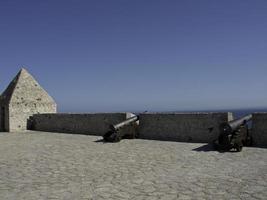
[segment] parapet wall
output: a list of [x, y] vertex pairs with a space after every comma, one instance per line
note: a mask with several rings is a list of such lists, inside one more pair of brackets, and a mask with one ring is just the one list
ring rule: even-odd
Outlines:
[[[221, 123], [233, 120], [232, 113], [224, 113], [150, 113], [140, 114], [139, 123], [139, 137], [143, 139], [165, 140], [169, 141], [190, 142], [211, 142], [219, 137], [219, 127]], [[38, 131], [57, 132], [79, 134], [97, 135], [101, 136], [109, 130], [109, 125], [118, 123], [128, 118], [134, 114], [131, 113], [97, 113], [93, 114], [34, 114], [31, 120], [32, 129]], [[124, 129], [127, 134], [136, 133], [136, 126], [131, 126]]]
[[140, 128], [139, 126], [140, 134], [140, 138], [146, 139], [163, 140], [185, 142], [205, 142], [209, 143], [218, 138], [219, 133], [220, 135], [219, 129], [220, 123], [227, 122], [233, 119], [232, 113], [225, 112], [223, 113], [146, 113], [140, 115]]
[[[33, 115], [30, 123], [32, 124], [31, 128], [32, 130], [52, 132], [59, 132], [66, 133], [81, 134], [96, 135], [101, 136], [109, 130], [110, 124], [115, 124], [120, 122], [128, 118], [133, 115], [130, 113], [97, 113], [93, 114], [37, 114]], [[134, 131], [129, 129], [126, 131]]]
[[267, 113], [253, 113], [252, 118], [252, 134], [253, 146], [262, 146], [267, 147]]
[[[123, 133], [131, 134], [139, 132], [139, 137], [143, 139], [161, 140], [185, 142], [198, 142], [209, 143], [217, 139], [220, 133], [219, 128], [220, 124], [226, 122], [233, 120], [233, 114], [228, 112], [214, 113], [205, 113], [148, 113], [140, 114], [139, 119], [139, 127], [135, 126], [130, 126], [123, 129]], [[53, 114], [34, 114], [28, 122], [32, 130], [52, 132], [95, 135], [101, 136], [111, 129], [109, 129], [110, 124], [116, 124], [134, 115], [131, 113], [117, 113], [73, 114], [59, 114], [55, 113]], [[252, 119], [252, 137], [254, 146], [267, 146], [267, 113], [254, 113]]]

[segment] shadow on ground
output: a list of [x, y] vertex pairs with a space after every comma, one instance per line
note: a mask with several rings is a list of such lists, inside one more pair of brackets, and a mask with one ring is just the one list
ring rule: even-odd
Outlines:
[[203, 145], [197, 148], [191, 150], [194, 151], [203, 152], [216, 151], [214, 148], [213, 144], [207, 144]]

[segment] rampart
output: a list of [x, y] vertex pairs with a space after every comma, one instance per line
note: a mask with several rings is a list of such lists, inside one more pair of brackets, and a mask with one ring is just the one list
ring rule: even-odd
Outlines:
[[[79, 114], [75, 114], [60, 113], [56, 114], [34, 114], [29, 122], [32, 130], [52, 132], [59, 132], [66, 133], [81, 134], [96, 135], [101, 136], [109, 130], [110, 124], [115, 124], [120, 122], [126, 119], [132, 115], [132, 113], [101, 113]], [[134, 130], [127, 129], [123, 131], [136, 131]]]
[[[217, 138], [219, 134], [219, 125], [232, 119], [232, 113], [228, 113], [223, 113], [150, 113], [140, 114], [139, 129], [140, 138], [146, 139], [163, 140], [185, 142], [211, 142]], [[131, 113], [97, 113], [93, 114], [37, 114], [33, 116], [31, 121], [33, 130], [53, 132], [58, 132], [80, 134], [97, 135], [101, 136], [109, 130], [109, 125], [118, 123], [126, 119], [132, 115]], [[133, 127], [129, 127], [123, 130], [128, 132], [133, 131], [138, 131]]]
[[256, 146], [262, 146], [267, 147], [267, 113], [253, 113], [252, 118], [252, 133], [253, 145]]
[[219, 132], [219, 125], [224, 122], [227, 122], [233, 119], [232, 113], [224, 112], [220, 113], [146, 113], [140, 115], [140, 138], [146, 139], [161, 140], [175, 141], [184, 142], [211, 142], [218, 138]]

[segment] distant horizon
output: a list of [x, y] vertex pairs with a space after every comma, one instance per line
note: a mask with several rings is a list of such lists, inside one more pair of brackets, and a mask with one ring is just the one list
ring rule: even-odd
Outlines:
[[[244, 111], [261, 112], [267, 112], [267, 107], [261, 107], [263, 108], [256, 107], [254, 108], [243, 108], [221, 109], [205, 109], [187, 110], [152, 110], [145, 110], [141, 111], [135, 110], [130, 110], [112, 111], [115, 112], [131, 112], [135, 113], [150, 112], [185, 112], [223, 112], [227, 111], [232, 112]], [[80, 112], [68, 110], [59, 110], [59, 112], [65, 113], [82, 113], [84, 112]], [[84, 113], [97, 113], [97, 111], [87, 111], [87, 112]], [[86, 109], [84, 110], [86, 111]]]

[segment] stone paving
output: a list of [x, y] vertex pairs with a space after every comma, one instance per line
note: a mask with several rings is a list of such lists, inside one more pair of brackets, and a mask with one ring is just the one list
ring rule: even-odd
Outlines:
[[218, 153], [209, 146], [204, 144], [198, 144], [142, 140], [124, 140], [119, 143], [112, 144], [99, 142], [100, 137], [94, 136], [63, 134], [38, 132], [28, 132], [24, 133], [0, 133], [0, 199], [38, 200], [53, 199], [64, 199], [68, 200], [85, 199], [91, 200], [112, 199], [155, 200], [160, 199], [164, 200], [181, 199], [267, 199], [267, 149], [261, 148], [245, 148], [239, 153]]

